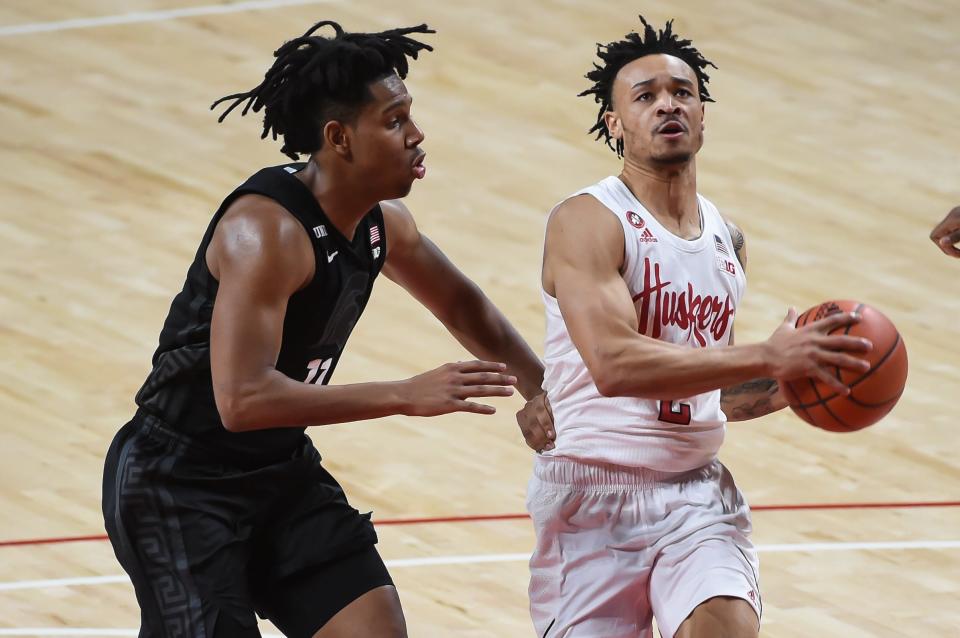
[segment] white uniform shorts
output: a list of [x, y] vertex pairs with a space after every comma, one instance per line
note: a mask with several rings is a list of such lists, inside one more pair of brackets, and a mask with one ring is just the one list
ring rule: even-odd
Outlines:
[[752, 605], [760, 619], [762, 607], [759, 591], [757, 554], [749, 538], [751, 529], [750, 512], [729, 471], [718, 461], [681, 474], [599, 464], [588, 464], [558, 457], [536, 457], [533, 474], [528, 487], [527, 507], [534, 524], [537, 544], [530, 561], [529, 607], [538, 638], [652, 638], [654, 617], [663, 638], [672, 638], [681, 623], [701, 602], [719, 596], [742, 598]]

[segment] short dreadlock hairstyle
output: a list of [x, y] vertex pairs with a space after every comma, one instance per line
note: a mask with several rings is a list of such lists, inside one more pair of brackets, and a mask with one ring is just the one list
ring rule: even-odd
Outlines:
[[[433, 51], [432, 47], [407, 36], [412, 33], [431, 34], [436, 32], [425, 24], [375, 33], [348, 33], [334, 21], [320, 21], [302, 36], [287, 42], [274, 52], [275, 60], [258, 86], [246, 92], [229, 95], [216, 100], [211, 106], [211, 110], [224, 101], [234, 101], [217, 120], [221, 122], [240, 103], [247, 102], [240, 114], [264, 110], [262, 139], [271, 134], [274, 140], [283, 135], [282, 152], [293, 159], [321, 148], [323, 127], [331, 120], [354, 121], [358, 107], [372, 99], [368, 84], [395, 73], [404, 79], [409, 69], [407, 57], [416, 59], [421, 50]], [[327, 25], [334, 30], [333, 38], [315, 35], [316, 31]]]
[[621, 69], [634, 60], [653, 54], [666, 54], [679, 58], [692, 68], [697, 78], [700, 98], [704, 102], [713, 102], [706, 87], [709, 77], [705, 71], [707, 66], [717, 67], [701, 55], [688, 39], [680, 39], [672, 30], [673, 20], [667, 21], [664, 29], [657, 31], [640, 15], [640, 20], [644, 28], [643, 35], [633, 32], [626, 35], [623, 40], [609, 43], [605, 45], [597, 44], [597, 54], [604, 66], [594, 63], [593, 69], [584, 76], [594, 82], [593, 86], [582, 92], [578, 96], [592, 95], [600, 105], [597, 121], [588, 133], [596, 133], [596, 140], [604, 138], [608, 147], [617, 152], [618, 158], [623, 156], [623, 140], [617, 140], [614, 147], [611, 134], [604, 121], [604, 114], [612, 108], [612, 97], [614, 80]]

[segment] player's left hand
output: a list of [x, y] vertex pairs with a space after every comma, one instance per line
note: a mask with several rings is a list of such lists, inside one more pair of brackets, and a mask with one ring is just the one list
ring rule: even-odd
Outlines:
[[930, 239], [946, 254], [955, 257], [960, 257], [960, 249], [956, 246], [960, 241], [960, 205], [951, 210], [948, 214], [933, 230], [930, 235]]
[[552, 410], [546, 393], [541, 393], [529, 401], [516, 415], [517, 422], [528, 446], [538, 453], [554, 449], [555, 433]]

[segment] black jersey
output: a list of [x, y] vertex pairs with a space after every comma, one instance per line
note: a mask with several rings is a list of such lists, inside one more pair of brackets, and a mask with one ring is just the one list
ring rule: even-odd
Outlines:
[[257, 172], [225, 199], [211, 221], [188, 272], [182, 291], [174, 299], [162, 330], [151, 373], [136, 396], [138, 407], [226, 458], [271, 462], [281, 459], [294, 451], [302, 440], [304, 428], [280, 428], [231, 434], [224, 428], [214, 401], [210, 359], [210, 326], [218, 285], [207, 266], [205, 255], [219, 219], [237, 198], [246, 194], [258, 194], [275, 200], [300, 221], [314, 246], [315, 274], [310, 283], [290, 297], [284, 321], [282, 340], [276, 369], [290, 378], [307, 383], [328, 384], [349, 337], [366, 304], [385, 259], [386, 239], [382, 210], [377, 205], [359, 222], [352, 242], [330, 223], [310, 189], [293, 175], [306, 165], [300, 163], [267, 168]]

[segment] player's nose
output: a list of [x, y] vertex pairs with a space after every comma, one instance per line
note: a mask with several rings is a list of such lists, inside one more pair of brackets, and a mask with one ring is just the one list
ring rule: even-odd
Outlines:
[[672, 94], [669, 93], [659, 99], [657, 113], [660, 114], [676, 114], [680, 112], [680, 107], [678, 102], [674, 98]]
[[411, 128], [411, 132], [408, 137], [407, 141], [409, 147], [416, 147], [424, 141], [425, 135], [422, 129], [411, 119], [410, 122]]

